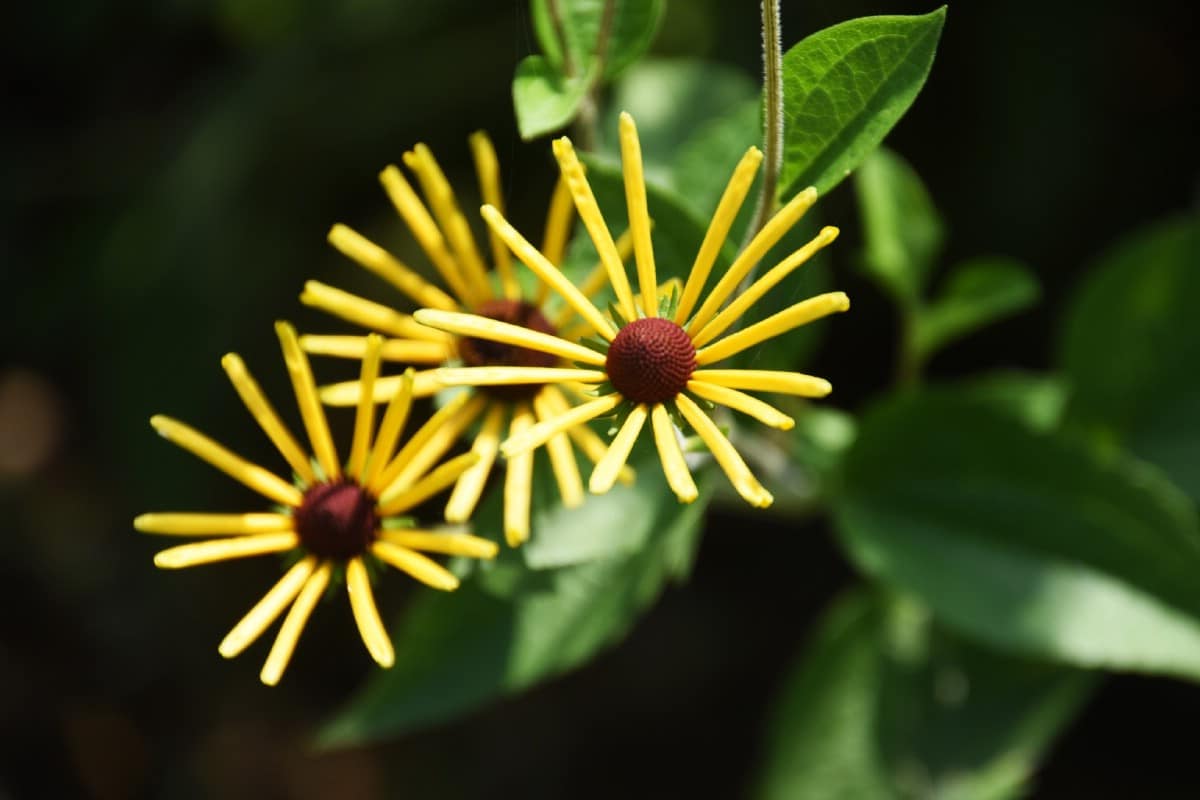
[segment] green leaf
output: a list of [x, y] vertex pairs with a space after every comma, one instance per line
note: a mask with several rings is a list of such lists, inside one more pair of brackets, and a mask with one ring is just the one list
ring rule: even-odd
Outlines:
[[834, 498], [836, 527], [850, 556], [863, 571], [918, 595], [947, 624], [995, 646], [1084, 666], [1152, 672], [1200, 678], [1200, 531], [1192, 503], [1145, 464], [1106, 460], [1065, 436], [1036, 433], [1014, 417], [943, 389], [894, 398], [868, 414], [844, 466], [840, 491]]
[[[651, 179], [669, 188], [679, 189], [674, 180], [682, 174], [677, 165], [681, 147], [705, 128], [727, 118], [733, 110], [749, 103], [760, 104], [760, 91], [756, 81], [742, 71], [725, 65], [690, 59], [647, 59], [632, 67], [615, 85], [597, 128], [597, 153], [614, 161], [619, 158], [618, 117], [621, 111], [629, 112], [636, 122], [646, 173]], [[754, 137], [741, 146], [741, 150], [762, 140], [760, 127]], [[738, 152], [728, 166], [731, 172], [742, 152]], [[718, 164], [702, 165], [707, 172], [715, 171]]]
[[[628, 526], [642, 531], [643, 541], [622, 555], [561, 568], [532, 571], [524, 567], [522, 554], [508, 551], [454, 593], [424, 593], [410, 606], [394, 636], [398, 659], [394, 668], [376, 673], [363, 690], [319, 734], [321, 746], [343, 746], [405, 732], [467, 713], [487, 702], [545, 680], [581, 664], [622, 637], [671, 580], [682, 578], [690, 570], [711, 485], [707, 475], [696, 475], [702, 497], [688, 506], [674, 503], [660, 468], [649, 457], [638, 462], [639, 478], [618, 504], [613, 504], [603, 526], [585, 533], [603, 537]], [[548, 532], [536, 530], [535, 538]]]
[[995, 411], [1012, 416], [1033, 430], [1048, 432], [1058, 428], [1064, 415], [1067, 399], [1067, 390], [1063, 380], [1057, 376], [1010, 370], [1005, 370], [985, 374], [973, 378], [957, 387], [962, 396], [989, 407]]
[[784, 56], [784, 152], [779, 197], [785, 200], [811, 184], [824, 195], [850, 173], [883, 139], [916, 98], [929, 72], [945, 18], [944, 7], [923, 16], [884, 16], [855, 19], [817, 32], [791, 48]]
[[1038, 301], [1040, 290], [1031, 270], [1015, 260], [998, 257], [975, 258], [956, 266], [951, 272], [942, 293], [916, 316], [915, 347], [919, 358], [924, 360], [944, 345], [979, 329], [990, 323], [1023, 310]]
[[[738, 163], [751, 146], [760, 146], [762, 138], [761, 100], [756, 96], [731, 105], [717, 117], [695, 126], [684, 142], [673, 150], [671, 165], [671, 183], [691, 209], [702, 218], [710, 218]], [[753, 213], [758, 190], [752, 188], [729, 235], [738, 242]]]
[[864, 267], [898, 302], [914, 305], [923, 297], [928, 276], [941, 252], [944, 239], [943, 223], [918, 175], [906, 161], [888, 149], [881, 147], [868, 156], [855, 174], [855, 185], [858, 195], [865, 241]]
[[[591, 72], [596, 59], [597, 44], [602, 25], [606, 0], [533, 0], [531, 6], [534, 29], [540, 46], [550, 64], [560, 72], [581, 75]], [[662, 17], [665, 6], [664, 0], [616, 0], [603, 60], [603, 78], [611, 79], [637, 60], [650, 46]], [[552, 3], [558, 8], [562, 29], [561, 34], [556, 28], [550, 7]], [[565, 61], [562, 44], [565, 38], [567, 57]]]
[[829, 612], [782, 691], [773, 722], [758, 796], [767, 799], [950, 798], [957, 800], [990, 800], [1019, 795], [1048, 744], [1088, 698], [1095, 677], [1079, 671], [1059, 669], [992, 653], [957, 640], [931, 625], [926, 610], [910, 602], [883, 599], [860, 590], [841, 599]]
[[585, 79], [564, 77], [541, 56], [532, 55], [525, 58], [518, 64], [513, 83], [513, 99], [520, 135], [525, 141], [564, 128], [574, 119], [587, 92], [588, 83]]
[[1200, 224], [1194, 217], [1181, 217], [1158, 224], [1131, 236], [1097, 262], [1071, 306], [1060, 345], [1060, 362], [1073, 389], [1068, 417], [1163, 468], [1196, 501], [1200, 502], [1200, 425], [1195, 421], [1200, 404]]

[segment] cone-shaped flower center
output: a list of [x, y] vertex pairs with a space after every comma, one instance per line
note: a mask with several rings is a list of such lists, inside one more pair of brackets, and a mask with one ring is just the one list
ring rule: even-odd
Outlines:
[[684, 390], [696, 367], [696, 350], [690, 338], [682, 328], [669, 320], [660, 318], [645, 318], [636, 320], [621, 328], [611, 343], [607, 356], [606, 369], [610, 383], [625, 397], [637, 403], [658, 403], [670, 400]]
[[[466, 366], [547, 367], [555, 366], [558, 360], [556, 356], [510, 344], [477, 338], [463, 337], [458, 342], [459, 353]], [[529, 329], [536, 332], [556, 335], [557, 331], [534, 305], [519, 300], [493, 299], [480, 304], [475, 310], [478, 315]], [[530, 398], [542, 388], [542, 384], [523, 384], [479, 387], [496, 398], [512, 401]]]
[[354, 482], [340, 481], [313, 485], [305, 492], [302, 503], [294, 512], [295, 529], [304, 547], [318, 557], [345, 560], [363, 553], [375, 538], [378, 525], [374, 498]]

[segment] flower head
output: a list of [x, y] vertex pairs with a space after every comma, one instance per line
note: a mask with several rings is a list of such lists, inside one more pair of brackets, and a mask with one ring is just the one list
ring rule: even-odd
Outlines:
[[[450, 184], [426, 145], [418, 145], [404, 156], [404, 163], [416, 177], [424, 201], [397, 166], [388, 166], [379, 176], [387, 195], [437, 272], [440, 287], [346, 225], [334, 225], [329, 234], [331, 245], [390, 283], [416, 305], [448, 313], [471, 312], [483, 328], [494, 323], [551, 339], [580, 327], [571, 306], [553, 307], [547, 286], [523, 287], [517, 279], [510, 251], [499, 234], [490, 230], [487, 251], [477, 244]], [[564, 374], [560, 367], [570, 352], [530, 348], [510, 339], [465, 331], [449, 334], [419, 325], [408, 314], [311, 280], [301, 296], [301, 301], [388, 337], [382, 349], [383, 359], [433, 367], [456, 363], [479, 369], [517, 367], [546, 373], [548, 381], [481, 385], [473, 397], [450, 416], [428, 447], [443, 454], [468, 428], [478, 425], [472, 448], [479, 461], [458, 480], [444, 510], [448, 522], [467, 521], [477, 505], [494, 464], [503, 434], [514, 435], [574, 408], [581, 400], [580, 386], [549, 380]], [[560, 495], [566, 507], [578, 506], [586, 497], [575, 456], [575, 447], [596, 462], [606, 452], [604, 442], [585, 424], [560, 429], [545, 442]], [[508, 459], [505, 479], [504, 525], [507, 541], [514, 546], [528, 539], [534, 460], [531, 452]], [[557, 264], [562, 258], [573, 218], [573, 205], [565, 183], [560, 182], [551, 196], [541, 251]], [[482, 197], [492, 208], [503, 208], [498, 162], [491, 141], [481, 131], [470, 138]], [[360, 358], [364, 349], [363, 336], [305, 336], [300, 341], [308, 353]], [[331, 405], [357, 405], [364, 390], [360, 382], [354, 381], [323, 387], [320, 399]], [[427, 396], [443, 388], [429, 368], [414, 373], [414, 395]], [[374, 382], [373, 395], [376, 402], [386, 402], [398, 388], [401, 376], [389, 376]], [[604, 287], [604, 269], [598, 265], [582, 290], [591, 295]]]
[[607, 450], [590, 476], [589, 487], [595, 494], [608, 491], [649, 417], [665, 475], [679, 499], [688, 503], [698, 495], [671, 419], [674, 412], [701, 437], [738, 492], [753, 506], [768, 506], [772, 498], [700, 403], [724, 405], [772, 427], [788, 429], [795, 423], [785, 414], [742, 389], [820, 398], [832, 390], [827, 380], [794, 372], [714, 368], [723, 360], [796, 327], [849, 307], [848, 296], [838, 291], [809, 298], [734, 333], [729, 331], [767, 291], [837, 237], [837, 228], [825, 227], [816, 237], [738, 293], [739, 286], [769, 251], [816, 201], [816, 189], [804, 189], [769, 220], [700, 301], [713, 266], [763, 157], [752, 147], [738, 165], [720, 201], [674, 309], [661, 313], [639, 140], [631, 116], [620, 115], [622, 165], [639, 292], [635, 296], [620, 255], [569, 139], [554, 141], [554, 153], [580, 217], [597, 249], [615, 297], [614, 314], [606, 316], [561, 271], [508, 223], [499, 209], [486, 205], [481, 212], [493, 230], [542, 282], [554, 289], [601, 337], [601, 345], [594, 349], [560, 338], [436, 309], [417, 311], [417, 322], [451, 333], [499, 340], [574, 360], [580, 368], [554, 372], [520, 366], [438, 370], [437, 379], [448, 385], [512, 385], [569, 381], [596, 386], [596, 398], [508, 438], [500, 449], [509, 458], [519, 457], [564, 429], [630, 407]]
[[393, 647], [377, 612], [367, 567], [375, 561], [390, 565], [435, 588], [453, 591], [458, 578], [421, 552], [491, 559], [497, 554], [495, 543], [469, 535], [416, 529], [404, 514], [445, 488], [476, 463], [478, 457], [470, 452], [434, 467], [441, 454], [427, 447], [448, 414], [445, 407], [398, 448], [413, 396], [411, 373], [403, 376], [372, 439], [375, 406], [369, 397], [378, 374], [383, 341], [378, 335], [367, 336], [361, 376], [365, 392], [358, 405], [351, 447], [345, 464], [339, 461], [307, 360], [290, 325], [278, 323], [277, 330], [302, 417], [316, 459], [305, 454], [236, 354], [227, 354], [221, 362], [244, 403], [297, 476], [294, 484], [244, 459], [185, 424], [164, 416], [154, 416], [150, 423], [164, 437], [220, 469], [280, 506], [278, 512], [234, 514], [188, 513], [152, 513], [139, 516], [133, 523], [138, 530], [156, 534], [218, 537], [162, 550], [154, 559], [159, 568], [178, 568], [270, 553], [290, 554], [295, 561], [283, 576], [220, 643], [219, 652], [230, 659], [251, 644], [291, 605], [260, 675], [263, 682], [272, 686], [281, 678], [309, 616], [334, 577], [343, 572], [356, 625], [371, 656], [384, 668], [394, 663]]

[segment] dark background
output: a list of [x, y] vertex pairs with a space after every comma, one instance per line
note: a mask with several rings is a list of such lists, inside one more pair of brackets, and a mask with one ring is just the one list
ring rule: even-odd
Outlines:
[[[266, 644], [225, 663], [214, 646], [277, 574], [270, 559], [171, 573], [152, 568], [157, 542], [134, 533], [129, 521], [145, 509], [244, 509], [248, 493], [203, 464], [158, 440], [145, 421], [160, 410], [195, 424], [249, 456], [275, 464], [218, 367], [219, 355], [236, 348], [284, 410], [288, 388], [269, 321], [285, 317], [314, 330], [326, 321], [295, 302], [303, 280], [312, 276], [370, 293], [378, 288], [324, 244], [330, 222], [348, 220], [400, 242], [374, 174], [417, 141], [429, 142], [457, 186], [472, 181], [466, 135], [486, 127], [498, 144], [516, 219], [534, 222], [554, 175], [545, 140], [522, 145], [515, 136], [508, 86], [516, 60], [535, 49], [524, 2], [361, 0], [222, 0], [216, 3], [129, 1], [23, 4], [6, 11], [0, 69], [3, 92], [0, 277], [8, 304], [0, 326], [0, 511], [0, 797], [463, 797], [738, 796], [753, 776], [773, 692], [820, 611], [853, 577], [823, 525], [787, 526], [713, 512], [691, 583], [669, 591], [628, 640], [580, 671], [438, 729], [367, 748], [316, 756], [305, 740], [372, 670], [343, 604], [328, 603], [315, 615], [282, 686], [269, 691], [256, 680]], [[888, 141], [917, 166], [949, 221], [949, 260], [985, 253], [1013, 255], [1036, 267], [1046, 293], [1040, 308], [965, 340], [934, 360], [935, 378], [1001, 366], [1048, 367], [1060, 310], [1091, 259], [1127, 231], [1196, 203], [1198, 30], [1187, 2], [963, 2], [951, 6], [936, 64], [922, 96]], [[1113, 678], [1050, 754], [1037, 797], [1188, 796], [1200, 691], [1168, 679]], [[856, 312], [836, 321], [814, 371], [832, 378], [840, 406], [856, 411], [889, 381], [893, 345], [891, 309], [854, 271], [858, 222], [848, 183], [827, 198], [826, 215], [844, 231], [835, 251], [836, 283], [854, 296]], [[757, 3], [674, 0], [653, 51], [659, 56], [695, 56], [759, 70]], [[810, 1], [784, 4], [784, 46], [826, 25], [864, 14], [926, 12], [933, 4]], [[405, 590], [390, 582], [379, 599], [386, 609], [401, 606]]]

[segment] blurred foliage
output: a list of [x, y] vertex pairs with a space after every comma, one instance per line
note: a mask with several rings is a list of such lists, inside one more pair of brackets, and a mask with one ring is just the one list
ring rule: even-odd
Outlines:
[[[0, 565], [12, 612], [0, 624], [0, 712], [10, 746], [0, 761], [0, 793], [16, 796], [422, 796], [718, 794], [870, 784], [855, 796], [1011, 796], [1085, 697], [1099, 667], [1195, 677], [1197, 440], [1195, 194], [1193, 9], [1173, 0], [1128, 5], [970, 4], [917, 17], [842, 22], [863, 14], [924, 12], [904, 3], [783, 4], [789, 105], [784, 199], [809, 182], [829, 190], [861, 161], [853, 192], [835, 190], [809, 215], [844, 228], [839, 244], [768, 296], [785, 304], [835, 284], [853, 294], [855, 312], [754, 355], [755, 365], [812, 369], [838, 386], [832, 402], [792, 409], [796, 430], [759, 439], [750, 426], [730, 431], [778, 486], [776, 514], [747, 519], [696, 505], [665, 522], [630, 526], [595, 550], [584, 520], [541, 505], [548, 536], [446, 597], [380, 587], [380, 606], [399, 611], [397, 669], [373, 678], [329, 737], [443, 723], [392, 742], [312, 756], [311, 735], [371, 670], [346, 611], [317, 615], [285, 684], [272, 693], [255, 684], [256, 658], [221, 662], [214, 645], [279, 569], [271, 559], [167, 576], [149, 566], [155, 544], [131, 534], [129, 519], [148, 508], [241, 508], [244, 491], [152, 437], [144, 420], [161, 410], [195, 423], [252, 459], [275, 463], [216, 368], [219, 355], [237, 347], [273, 398], [289, 391], [267, 323], [278, 316], [328, 326], [294, 302], [304, 278], [330, 279], [369, 295], [379, 288], [324, 245], [330, 222], [347, 219], [403, 254], [410, 252], [373, 178], [419, 140], [431, 143], [456, 187], [473, 184], [465, 135], [486, 127], [498, 143], [512, 217], [537, 231], [554, 174], [544, 141], [521, 145], [514, 122], [512, 74], [527, 56], [558, 70], [542, 4], [309, 2], [25, 5], [2, 34], [10, 122], [3, 127], [2, 273], [11, 295], [0, 380], [0, 499], [10, 521]], [[643, 134], [653, 213], [682, 270], [737, 158], [760, 139], [758, 18], [744, 5], [709, 0], [647, 5], [596, 88], [596, 181], [612, 184], [604, 212], [624, 224], [611, 161], [615, 112], [631, 109]], [[1192, 794], [1188, 740], [1165, 732], [1200, 713], [1192, 687], [1120, 677], [1109, 682], [1038, 775], [1033, 792], [1094, 797]], [[839, 603], [811, 637], [816, 611], [851, 580], [831, 538], [875, 585]], [[892, 394], [885, 377], [896, 330], [910, 394]], [[764, 778], [751, 775], [761, 715], [774, 716]], [[499, 703], [486, 703], [601, 654], [590, 666]], [[797, 671], [774, 696], [782, 658], [807, 639]], [[986, 273], [959, 269], [999, 251], [1020, 259]], [[654, 602], [667, 579], [685, 574], [699, 548], [691, 583]], [[578, 2], [583, 37], [601, 3]], [[853, 40], [871, 27], [887, 33], [885, 46]], [[837, 532], [818, 514], [833, 500]], [[859, 250], [865, 278], [845, 269]]]

